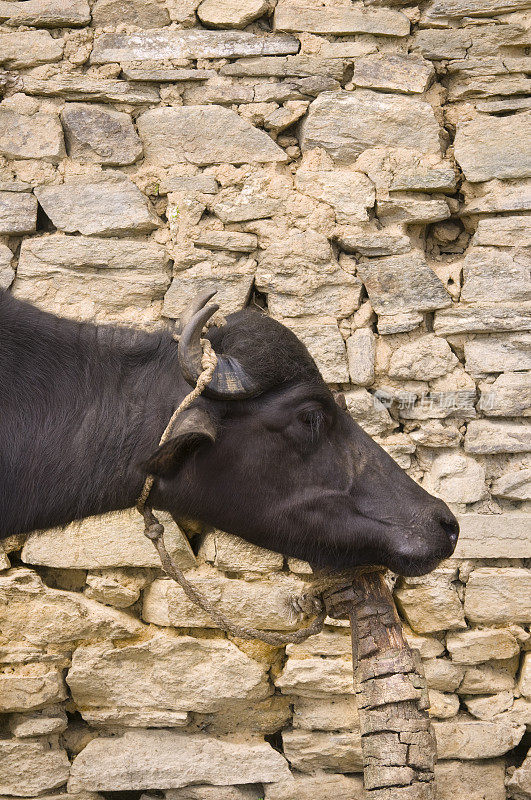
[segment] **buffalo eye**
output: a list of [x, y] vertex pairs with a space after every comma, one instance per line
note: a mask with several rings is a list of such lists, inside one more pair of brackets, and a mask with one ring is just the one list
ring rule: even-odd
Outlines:
[[312, 409], [310, 410], [303, 410], [298, 415], [298, 420], [300, 424], [312, 441], [316, 441], [318, 438], [325, 422], [325, 415], [323, 409]]

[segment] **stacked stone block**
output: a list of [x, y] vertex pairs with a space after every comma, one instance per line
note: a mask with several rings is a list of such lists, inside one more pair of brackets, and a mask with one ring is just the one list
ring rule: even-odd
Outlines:
[[[424, 661], [439, 754], [436, 772], [439, 799], [520, 800], [531, 797], [531, 760], [525, 754], [531, 723], [531, 593], [528, 503], [530, 496], [529, 225], [531, 158], [529, 127], [529, 0], [432, 0], [423, 4], [302, 0], [10, 0], [0, 6], [0, 285], [48, 310], [82, 320], [152, 327], [176, 324], [194, 293], [215, 284], [225, 314], [254, 302], [293, 329], [307, 345], [329, 383], [344, 390], [349, 412], [418, 481], [451, 504], [461, 520], [462, 534], [456, 554], [428, 577], [399, 580], [395, 592], [409, 640]], [[0, 557], [0, 796], [101, 800], [102, 792], [125, 791], [173, 800], [356, 800], [362, 796], [360, 727], [353, 695], [349, 632], [331, 619], [320, 636], [285, 649], [228, 639], [165, 578], [133, 512], [93, 520], [11, 541]], [[298, 623], [287, 614], [289, 600], [308, 576], [308, 567], [215, 531], [203, 537], [196, 559], [169, 523], [169, 542], [176, 559], [228, 615], [266, 630], [289, 630]]]

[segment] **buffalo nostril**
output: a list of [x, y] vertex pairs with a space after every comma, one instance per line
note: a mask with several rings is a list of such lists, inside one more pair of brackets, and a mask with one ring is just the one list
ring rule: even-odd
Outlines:
[[459, 525], [456, 518], [448, 516], [440, 519], [440, 523], [450, 542], [453, 548], [455, 548], [458, 539], [459, 533]]

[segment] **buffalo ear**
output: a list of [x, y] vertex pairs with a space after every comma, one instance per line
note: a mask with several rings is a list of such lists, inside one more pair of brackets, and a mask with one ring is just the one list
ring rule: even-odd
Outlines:
[[194, 408], [183, 412], [178, 418], [173, 433], [172, 438], [163, 444], [146, 460], [142, 466], [147, 473], [161, 477], [167, 477], [175, 473], [186, 458], [202, 444], [215, 442], [216, 434], [216, 425], [207, 411], [201, 408]]

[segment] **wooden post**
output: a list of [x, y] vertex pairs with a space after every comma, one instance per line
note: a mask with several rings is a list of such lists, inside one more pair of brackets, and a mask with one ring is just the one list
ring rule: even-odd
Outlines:
[[369, 572], [360, 575], [347, 585], [323, 594], [329, 615], [338, 618], [350, 618], [352, 638], [354, 681], [360, 719], [364, 773], [364, 783], [368, 800], [435, 800], [434, 765], [436, 757], [435, 737], [428, 716], [429, 702], [420, 657], [417, 651], [412, 651], [404, 638], [402, 628], [391, 593], [381, 572]]

